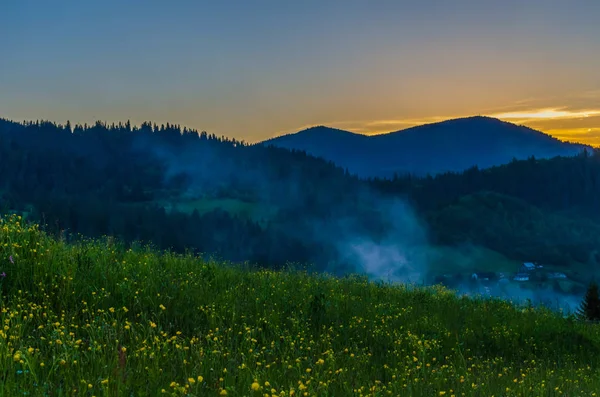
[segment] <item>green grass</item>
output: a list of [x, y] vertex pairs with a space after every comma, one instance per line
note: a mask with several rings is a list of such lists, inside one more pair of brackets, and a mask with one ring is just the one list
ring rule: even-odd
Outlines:
[[238, 199], [230, 198], [224, 198], [220, 199], [207, 197], [207, 198], [184, 199], [180, 198], [175, 200], [173, 199], [159, 203], [165, 208], [171, 210], [173, 209], [190, 214], [196, 209], [200, 215], [214, 210], [219, 209], [241, 217], [246, 217], [262, 224], [272, 218], [277, 213], [277, 208], [263, 203], [249, 202]]
[[425, 251], [426, 258], [423, 258], [424, 262], [428, 263], [428, 268], [433, 275], [453, 274], [459, 273], [469, 277], [472, 273], [481, 272], [504, 272], [508, 274], [517, 272], [521, 264], [519, 261], [510, 260], [498, 252], [480, 246], [467, 245], [460, 247], [434, 246]]
[[199, 396], [353, 396], [593, 396], [600, 388], [600, 327], [576, 322], [547, 311], [515, 306], [500, 300], [479, 300], [461, 297], [441, 288], [417, 288], [376, 284], [358, 276], [339, 279], [296, 272], [253, 271], [138, 247], [127, 249], [108, 238], [102, 241], [87, 241], [72, 245], [48, 237], [34, 225], [22, 225], [16, 215], [0, 221], [0, 272], [7, 273], [1, 282], [0, 339], [0, 396], [153, 396], [161, 394]]

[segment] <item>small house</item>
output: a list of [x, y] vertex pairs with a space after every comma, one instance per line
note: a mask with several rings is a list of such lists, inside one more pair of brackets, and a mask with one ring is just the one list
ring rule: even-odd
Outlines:
[[536, 265], [534, 263], [530, 262], [524, 262], [521, 267], [520, 270], [522, 272], [527, 272], [532, 271], [536, 269]]
[[525, 273], [517, 273], [513, 278], [514, 281], [529, 281], [529, 274]]
[[549, 279], [566, 279], [567, 277], [564, 273], [560, 272], [552, 272], [554, 273], [549, 273], [548, 276]]

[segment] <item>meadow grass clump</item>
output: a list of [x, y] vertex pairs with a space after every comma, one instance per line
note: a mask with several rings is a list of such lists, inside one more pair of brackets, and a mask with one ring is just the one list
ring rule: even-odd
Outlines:
[[548, 310], [518, 307], [502, 300], [462, 298], [440, 287], [422, 288], [376, 284], [358, 276], [336, 278], [291, 271], [244, 270], [184, 255], [157, 253], [146, 247], [127, 248], [109, 239], [81, 241], [73, 244], [51, 238], [33, 225], [25, 225], [17, 215], [0, 220], [0, 394], [8, 396], [153, 396], [158, 395], [233, 396], [593, 396], [600, 390], [600, 328], [596, 325], [566, 319]]

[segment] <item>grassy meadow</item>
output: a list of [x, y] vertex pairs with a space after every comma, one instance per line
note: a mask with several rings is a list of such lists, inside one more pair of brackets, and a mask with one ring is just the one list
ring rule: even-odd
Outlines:
[[600, 327], [578, 322], [542, 309], [514, 306], [505, 301], [464, 298], [438, 287], [424, 288], [373, 283], [361, 277], [334, 278], [295, 271], [278, 272], [246, 269], [140, 247], [127, 248], [108, 238], [101, 241], [84, 241], [71, 245], [42, 233], [36, 225], [26, 224], [17, 216], [7, 216], [0, 221], [0, 375], [0, 395], [5, 396], [220, 396], [593, 396], [600, 393]]
[[264, 225], [277, 214], [277, 207], [263, 203], [244, 201], [240, 199], [228, 198], [208, 198], [210, 197], [188, 199], [175, 197], [168, 200], [163, 200], [156, 202], [169, 211], [174, 210], [180, 211], [187, 214], [191, 214], [195, 209], [201, 215], [214, 210], [219, 209], [235, 215], [256, 221], [261, 225]]

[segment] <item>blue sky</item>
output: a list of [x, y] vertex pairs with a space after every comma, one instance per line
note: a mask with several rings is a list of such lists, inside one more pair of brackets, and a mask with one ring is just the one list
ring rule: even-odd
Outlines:
[[378, 133], [447, 118], [486, 114], [529, 125], [560, 137], [600, 145], [600, 1], [569, 1], [326, 1], [139, 1], [5, 0], [0, 5], [0, 116], [16, 120], [43, 119], [91, 123], [98, 119], [110, 122], [119, 120], [169, 122], [251, 141], [256, 141], [318, 123], [362, 133]]

